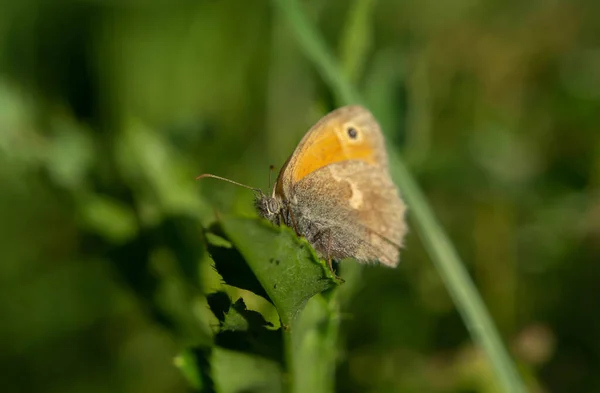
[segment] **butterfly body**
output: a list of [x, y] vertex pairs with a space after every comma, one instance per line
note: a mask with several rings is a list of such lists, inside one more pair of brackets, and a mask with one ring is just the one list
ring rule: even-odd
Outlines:
[[398, 265], [399, 253], [406, 230], [404, 218], [406, 208], [388, 173], [387, 157], [382, 133], [371, 113], [359, 106], [348, 106], [333, 111], [310, 129], [281, 170], [271, 196], [260, 193], [255, 204], [260, 215], [278, 225], [282, 223], [294, 229], [311, 243], [319, 255], [330, 260], [351, 257], [363, 262], [378, 262], [391, 267]]

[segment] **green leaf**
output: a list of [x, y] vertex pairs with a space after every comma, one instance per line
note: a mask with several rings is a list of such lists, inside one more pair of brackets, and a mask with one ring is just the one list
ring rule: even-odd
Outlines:
[[223, 291], [219, 291], [207, 295], [207, 302], [211, 311], [217, 318], [221, 322], [219, 323], [224, 323], [225, 317], [231, 306], [231, 300], [227, 294]]
[[213, 383], [209, 374], [210, 370], [209, 359], [211, 351], [209, 348], [197, 348], [193, 349], [187, 349], [181, 352], [174, 360], [175, 366], [180, 369], [180, 370], [190, 385], [198, 392], [214, 392]]
[[276, 361], [283, 366], [283, 344], [282, 340], [281, 329], [273, 330], [273, 325], [265, 320], [263, 316], [258, 312], [247, 309], [243, 299], [240, 298], [230, 307], [221, 324], [220, 330], [215, 337], [215, 344], [221, 347], [246, 353], [253, 354]]
[[[298, 238], [290, 228], [283, 226], [279, 227], [274, 226], [262, 219], [257, 219], [230, 217], [222, 217], [220, 223], [223, 232], [243, 257], [256, 279], [278, 311], [282, 325], [284, 329], [291, 327], [295, 318], [310, 298], [317, 294], [333, 287], [340, 282], [328, 268], [325, 262], [317, 257], [313, 249], [306, 240]], [[222, 262], [216, 262], [222, 255], [212, 255], [216, 264], [222, 266]], [[227, 283], [231, 285], [231, 278], [224, 278]], [[237, 277], [238, 282], [243, 278]]]
[[275, 362], [259, 357], [240, 352], [223, 349], [217, 347], [212, 351], [211, 364], [213, 378], [216, 390], [220, 393], [239, 393], [243, 392], [268, 393], [279, 393], [283, 391], [282, 386], [282, 374], [280, 366]]
[[228, 285], [247, 290], [272, 302], [269, 296], [244, 258], [238, 249], [234, 248], [224, 232], [220, 224], [213, 224], [207, 231], [207, 249], [213, 260], [217, 271]]
[[232, 305], [222, 324], [222, 331], [242, 331], [257, 330], [268, 325], [272, 327], [271, 323], [266, 321], [262, 315], [258, 312], [250, 310], [247, 310], [246, 306], [242, 298], [240, 298]]

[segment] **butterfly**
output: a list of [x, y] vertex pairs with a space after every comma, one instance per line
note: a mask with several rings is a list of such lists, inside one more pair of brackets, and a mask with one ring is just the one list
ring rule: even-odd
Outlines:
[[377, 262], [394, 268], [399, 262], [399, 255], [407, 229], [405, 218], [407, 208], [390, 176], [384, 138], [378, 123], [372, 114], [362, 106], [353, 105], [339, 108], [329, 113], [310, 128], [281, 169], [271, 194], [267, 195], [260, 190], [215, 175], [205, 174], [197, 178], [214, 177], [257, 191], [255, 203], [259, 215], [277, 225], [284, 224], [294, 229], [298, 235], [304, 236], [322, 258], [327, 260], [331, 269], [331, 261], [352, 258], [360, 262]]

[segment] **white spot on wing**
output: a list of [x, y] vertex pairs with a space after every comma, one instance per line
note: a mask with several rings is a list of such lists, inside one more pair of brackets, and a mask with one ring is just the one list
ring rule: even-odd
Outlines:
[[349, 203], [352, 208], [357, 209], [361, 207], [363, 203], [363, 195], [362, 193], [355, 184], [349, 181], [348, 182], [348, 183], [351, 187], [352, 194], [350, 200], [349, 198]]
[[341, 176], [337, 172], [334, 167], [329, 167], [330, 172], [335, 181], [341, 182], [345, 182], [350, 185], [351, 189], [351, 196], [348, 201], [350, 205], [353, 209], [358, 209], [362, 206], [363, 202], [363, 193], [359, 190], [357, 185], [353, 182], [347, 179], [345, 179]]

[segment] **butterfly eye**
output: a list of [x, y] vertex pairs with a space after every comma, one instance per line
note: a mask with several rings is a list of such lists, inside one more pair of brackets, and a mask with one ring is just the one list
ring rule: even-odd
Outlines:
[[355, 128], [351, 127], [350, 126], [347, 130], [347, 132], [348, 136], [352, 139], [356, 139], [358, 136], [358, 132]]

